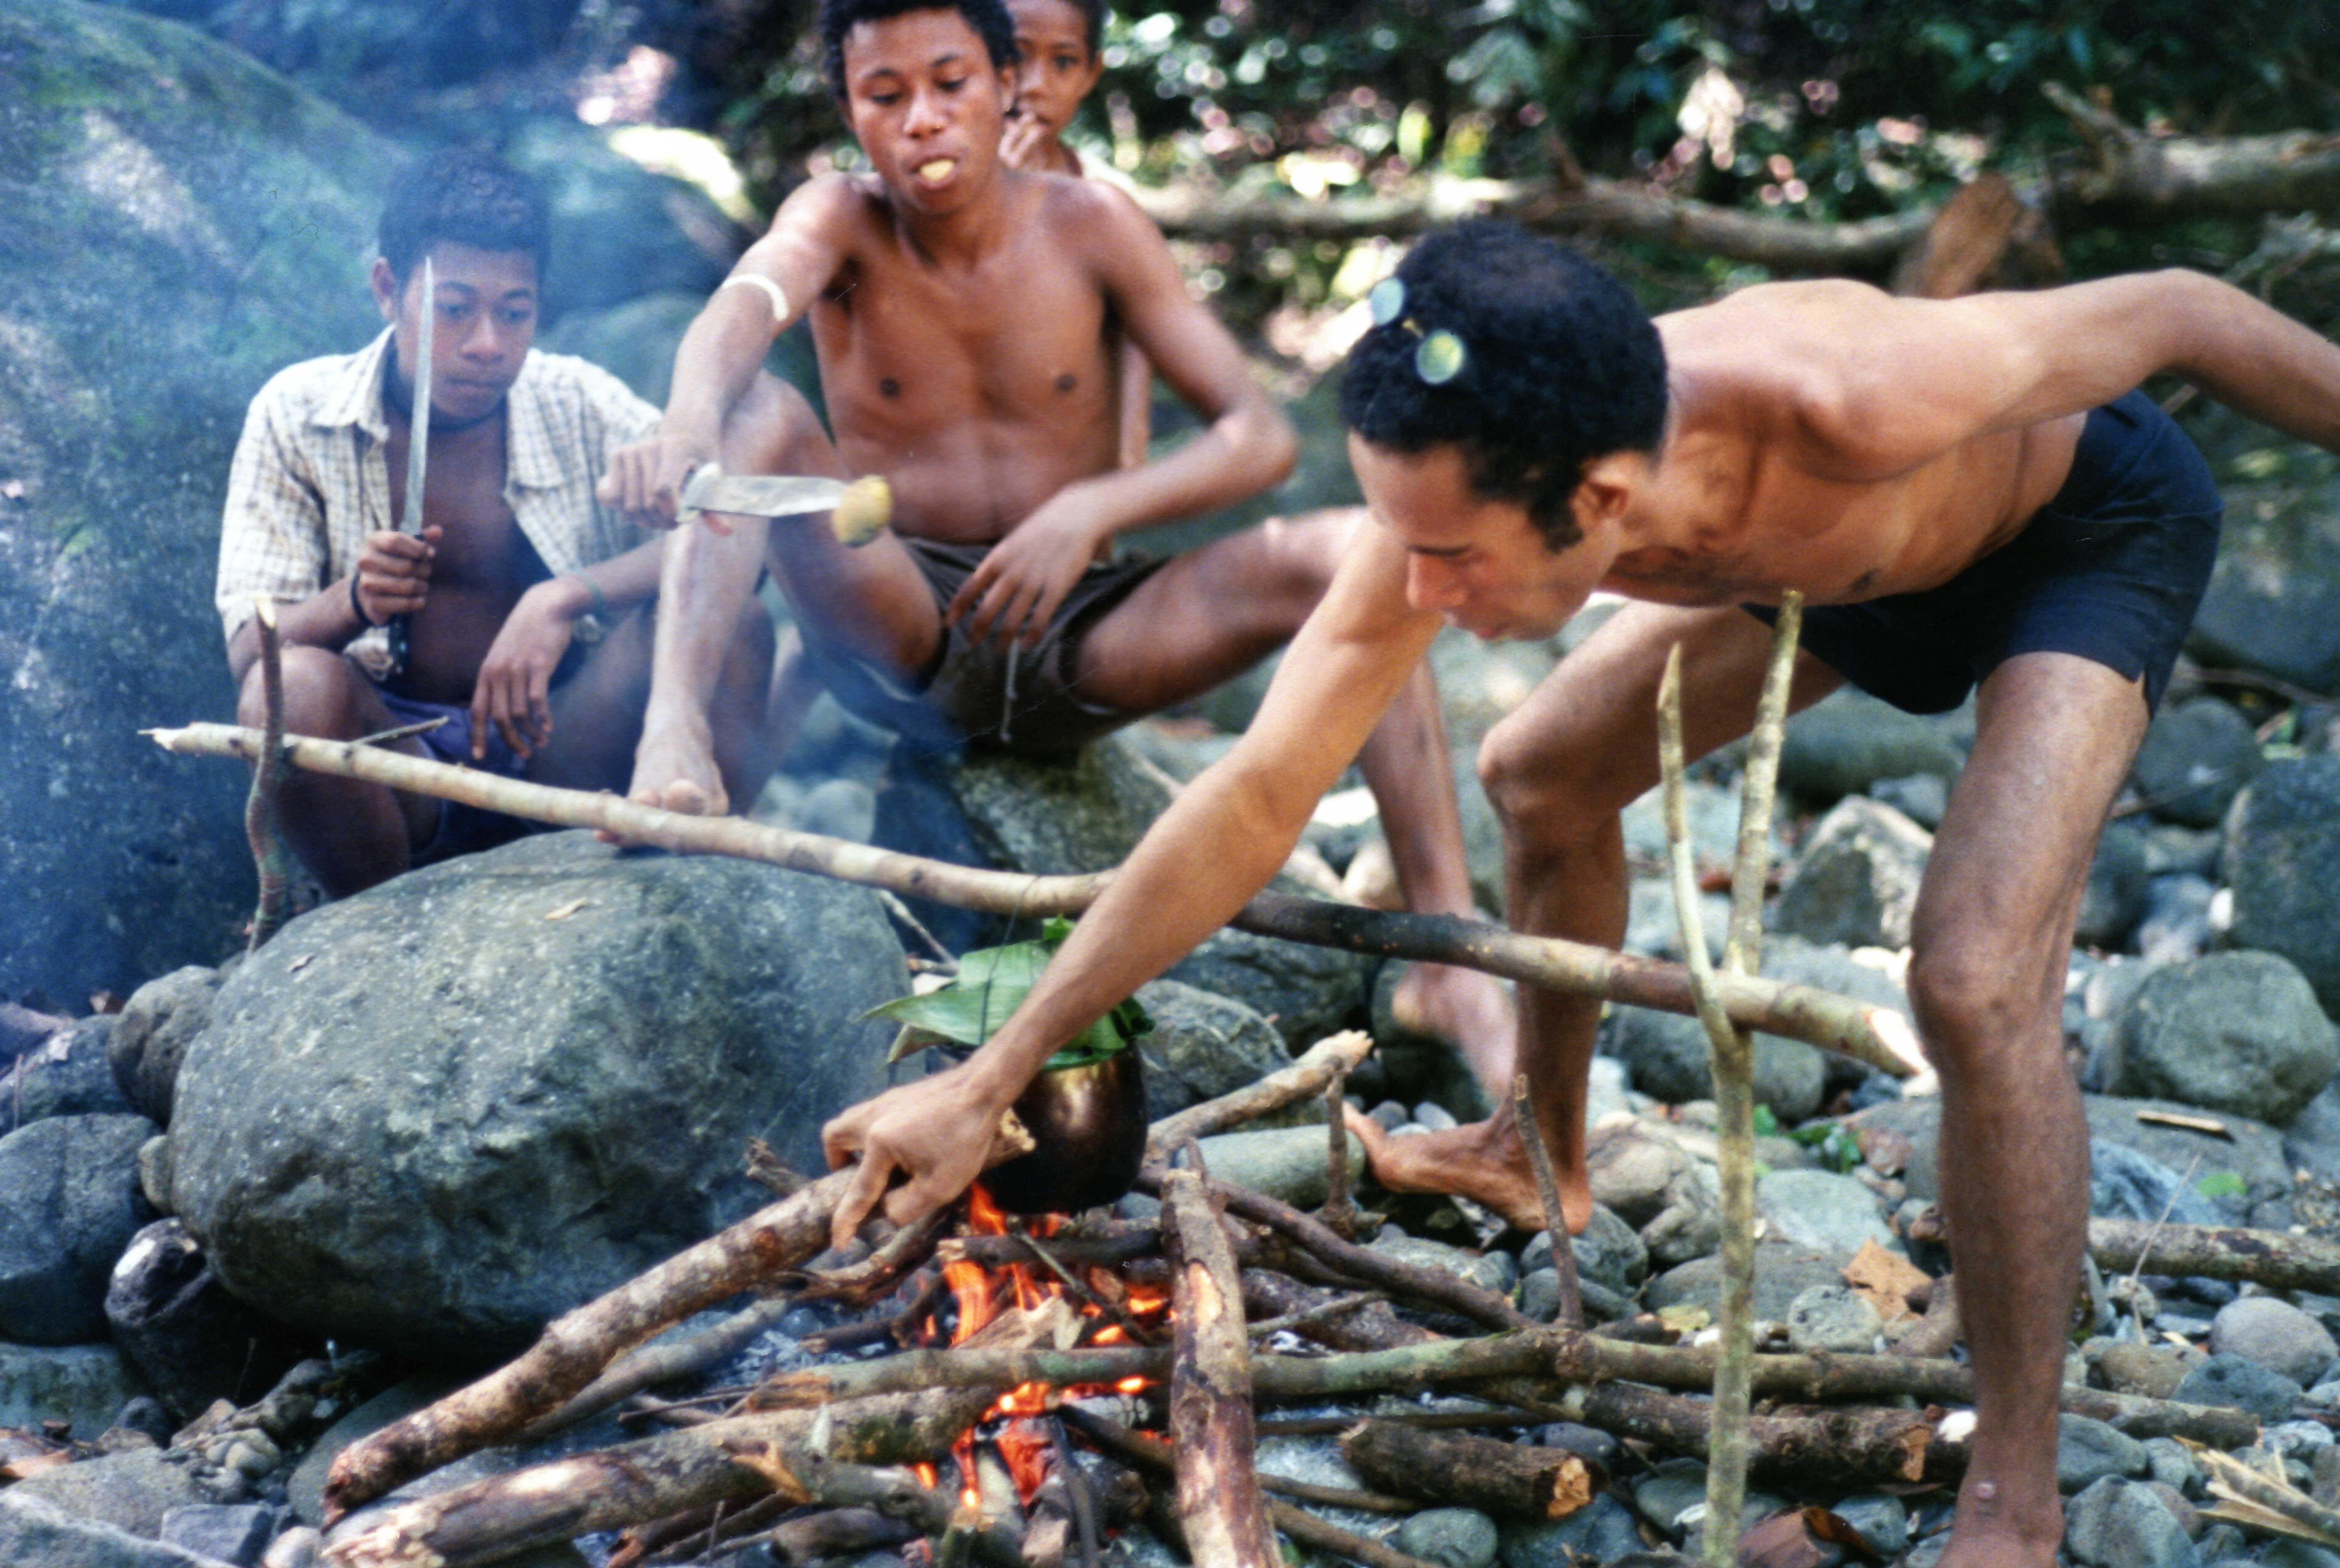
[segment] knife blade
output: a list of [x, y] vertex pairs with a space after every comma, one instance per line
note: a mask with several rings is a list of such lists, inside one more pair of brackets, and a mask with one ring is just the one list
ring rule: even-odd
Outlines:
[[[423, 527], [423, 496], [426, 475], [432, 379], [432, 349], [435, 333], [435, 273], [431, 256], [423, 257], [421, 283], [421, 319], [419, 332], [412, 399], [410, 408], [409, 450], [403, 501], [398, 531], [418, 537]], [[409, 615], [394, 616], [389, 623], [390, 650], [394, 670], [404, 670], [410, 647]]]
[[856, 546], [868, 542], [889, 525], [891, 506], [890, 488], [884, 477], [873, 475], [849, 481], [818, 476], [727, 474], [711, 463], [698, 468], [686, 483], [679, 510], [679, 519], [687, 521], [701, 511], [778, 518], [831, 511], [833, 531], [841, 541]]

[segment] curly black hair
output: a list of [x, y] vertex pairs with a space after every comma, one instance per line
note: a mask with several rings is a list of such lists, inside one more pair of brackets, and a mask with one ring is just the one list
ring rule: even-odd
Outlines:
[[957, 10], [981, 38], [994, 69], [1013, 66], [1021, 59], [1015, 43], [1013, 24], [1001, 0], [821, 0], [819, 17], [825, 74], [833, 94], [840, 102], [847, 97], [843, 49], [845, 38], [856, 25], [921, 10]]
[[[1395, 273], [1403, 286], [1403, 305], [1393, 318], [1369, 330], [1351, 351], [1340, 392], [1343, 422], [1366, 441], [1389, 451], [1413, 453], [1447, 442], [1461, 447], [1473, 491], [1488, 499], [1521, 501], [1551, 549], [1562, 551], [1581, 539], [1569, 503], [1589, 461], [1621, 450], [1654, 452], [1662, 438], [1667, 405], [1665, 355], [1651, 320], [1621, 283], [1581, 254], [1510, 223], [1481, 219], [1433, 233], [1416, 244]], [[1424, 336], [1443, 332], [1459, 339], [1463, 350], [1460, 372], [1433, 384], [1418, 365]]]
[[381, 215], [378, 229], [380, 253], [401, 284], [435, 243], [450, 241], [491, 251], [526, 251], [533, 256], [541, 280], [549, 245], [550, 222], [546, 197], [535, 180], [491, 154], [470, 149], [452, 148], [424, 154], [395, 182]]

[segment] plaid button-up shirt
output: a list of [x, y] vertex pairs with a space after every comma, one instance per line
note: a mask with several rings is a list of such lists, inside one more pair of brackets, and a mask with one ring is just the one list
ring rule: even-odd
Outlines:
[[[393, 529], [385, 451], [390, 430], [383, 401], [384, 361], [392, 349], [389, 329], [355, 354], [319, 358], [292, 365], [273, 377], [253, 400], [231, 469], [214, 600], [230, 640], [254, 612], [252, 595], [265, 592], [281, 605], [304, 600], [352, 571], [368, 533]], [[647, 436], [661, 416], [610, 373], [576, 357], [530, 351], [507, 396], [507, 501], [523, 534], [555, 576], [621, 554], [651, 537], [596, 501], [592, 491], [612, 449]], [[392, 674], [386, 628], [362, 632], [346, 650], [378, 680]]]

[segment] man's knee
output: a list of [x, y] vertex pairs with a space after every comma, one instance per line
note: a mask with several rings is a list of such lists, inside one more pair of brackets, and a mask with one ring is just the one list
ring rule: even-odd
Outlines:
[[1626, 801], [1615, 800], [1603, 778], [1603, 770], [1591, 764], [1604, 750], [1598, 742], [1574, 743], [1542, 729], [1520, 712], [1494, 725], [1481, 746], [1476, 765], [1480, 784], [1510, 837], [1560, 844], [1591, 836], [1613, 821]]
[[841, 474], [844, 471], [834, 446], [808, 399], [795, 386], [766, 372], [759, 372], [726, 422], [723, 440], [726, 464], [743, 472]]
[[[346, 739], [360, 733], [358, 705], [363, 677], [346, 657], [328, 650], [302, 645], [289, 645], [281, 650], [284, 729], [291, 733]], [[239, 696], [238, 722], [249, 728], [263, 728], [267, 716], [263, 665], [256, 660], [246, 673]]]
[[1912, 1010], [1929, 1055], [1947, 1072], [1969, 1064], [1978, 1052], [2004, 1053], [2043, 1042], [2060, 1046], [2061, 955], [2045, 953], [1984, 921], [1919, 931], [1914, 938], [1907, 985]]

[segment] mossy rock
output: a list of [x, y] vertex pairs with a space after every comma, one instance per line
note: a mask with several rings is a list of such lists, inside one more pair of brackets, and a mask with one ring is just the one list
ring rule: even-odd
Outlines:
[[252, 896], [237, 768], [167, 757], [136, 731], [233, 713], [212, 594], [227, 470], [249, 400], [270, 373], [298, 359], [360, 346], [379, 324], [363, 283], [372, 223], [400, 156], [392, 145], [315, 97], [192, 29], [124, 9], [68, 0], [15, 0], [0, 16], [0, 676], [10, 694], [0, 705], [0, 890], [14, 940], [0, 945], [0, 989], [75, 997], [220, 956]]

